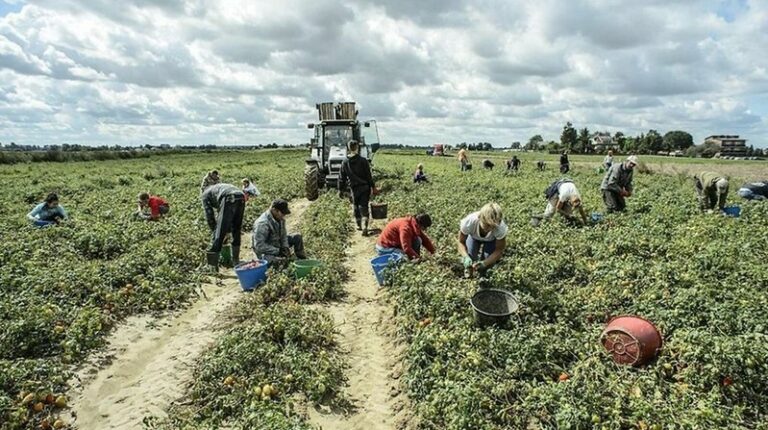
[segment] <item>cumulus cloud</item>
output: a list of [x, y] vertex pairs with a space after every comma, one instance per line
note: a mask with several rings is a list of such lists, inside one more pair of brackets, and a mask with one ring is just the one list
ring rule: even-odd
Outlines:
[[574, 0], [569, 2], [508, 0], [345, 1], [334, 0], [263, 2], [236, 0], [126, 0], [118, 6], [108, 0], [39, 0], [16, 4], [0, 17], [0, 141], [44, 144], [65, 142], [134, 144], [155, 143], [301, 143], [309, 138], [304, 124], [315, 119], [314, 104], [330, 100], [356, 100], [363, 118], [377, 118], [383, 142], [418, 144], [486, 140], [501, 146], [538, 134], [556, 140], [564, 122], [570, 121], [580, 128], [637, 133], [649, 129], [690, 131], [698, 141], [712, 133], [739, 133], [761, 146], [768, 146], [768, 60], [763, 52], [768, 43], [768, 4], [762, 1]]

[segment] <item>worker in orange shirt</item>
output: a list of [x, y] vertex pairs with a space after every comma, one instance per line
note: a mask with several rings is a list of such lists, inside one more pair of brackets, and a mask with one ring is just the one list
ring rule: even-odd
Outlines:
[[[136, 213], [137, 217], [147, 220], [157, 220], [168, 213], [170, 209], [168, 203], [163, 199], [157, 196], [151, 196], [149, 193], [143, 192], [138, 195], [138, 209]], [[144, 212], [149, 207], [149, 213]]]
[[435, 248], [431, 240], [425, 231], [432, 225], [431, 217], [425, 213], [414, 216], [408, 216], [392, 220], [386, 226], [380, 235], [376, 246], [376, 250], [379, 255], [394, 253], [398, 253], [404, 255], [413, 262], [419, 262], [421, 259], [421, 250], [422, 246], [428, 250], [431, 254], [435, 254]]

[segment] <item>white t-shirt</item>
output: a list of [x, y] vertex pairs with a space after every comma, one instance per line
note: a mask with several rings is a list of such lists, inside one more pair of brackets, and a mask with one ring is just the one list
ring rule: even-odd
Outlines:
[[606, 155], [604, 159], [604, 164], [613, 163], [613, 157], [609, 155]]
[[571, 198], [575, 196], [580, 198], [580, 194], [578, 190], [573, 182], [567, 182], [562, 184], [558, 188], [558, 200], [561, 202], [570, 202]]
[[507, 225], [502, 221], [499, 226], [487, 233], [485, 237], [480, 237], [480, 231], [479, 212], [475, 212], [468, 215], [468, 216], [461, 220], [460, 225], [460, 231], [464, 234], [471, 237], [476, 240], [486, 242], [504, 239], [507, 235], [508, 229]]

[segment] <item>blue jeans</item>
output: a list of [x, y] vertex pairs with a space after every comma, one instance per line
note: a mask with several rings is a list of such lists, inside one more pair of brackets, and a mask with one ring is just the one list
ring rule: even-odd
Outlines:
[[[375, 247], [378, 255], [384, 255], [388, 254], [397, 253], [406, 258], [406, 256], [402, 249], [398, 248], [386, 248], [382, 247], [377, 243]], [[421, 247], [422, 245], [422, 241], [420, 237], [416, 237], [411, 244], [416, 253], [420, 256]]]
[[487, 258], [495, 251], [496, 247], [496, 239], [489, 242], [475, 240], [471, 236], [467, 236], [465, 244], [467, 248], [469, 256], [471, 257], [473, 261], [477, 261], [481, 246], [482, 248], [482, 258], [483, 260]]

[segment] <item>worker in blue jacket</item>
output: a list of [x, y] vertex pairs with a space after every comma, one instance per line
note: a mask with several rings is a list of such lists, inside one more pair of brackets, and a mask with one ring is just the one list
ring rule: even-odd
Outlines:
[[61, 221], [67, 218], [67, 214], [64, 208], [59, 203], [59, 196], [55, 193], [50, 193], [46, 198], [44, 202], [40, 203], [36, 206], [27, 214], [27, 218], [33, 222], [40, 221], [58, 224]]

